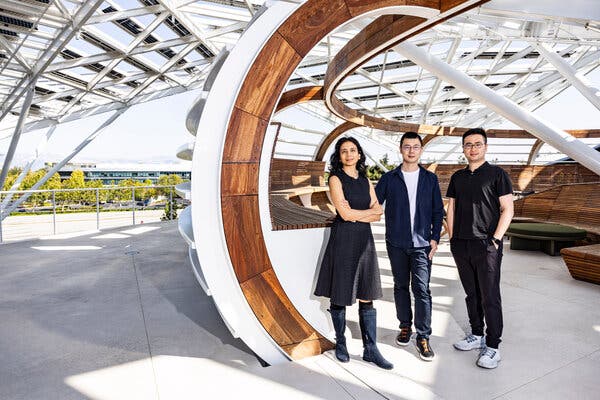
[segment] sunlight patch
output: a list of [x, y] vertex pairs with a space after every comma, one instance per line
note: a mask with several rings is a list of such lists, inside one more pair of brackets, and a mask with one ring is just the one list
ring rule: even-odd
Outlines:
[[45, 251], [72, 251], [93, 250], [98, 250], [102, 249], [102, 247], [96, 246], [32, 246], [31, 248], [36, 250]]
[[121, 239], [130, 237], [130, 235], [128, 235], [120, 233], [110, 233], [106, 234], [97, 236], [91, 237], [91, 239]]
[[138, 228], [134, 228], [123, 231], [121, 231], [121, 233], [133, 235], [141, 234], [155, 230], [160, 229], [160, 227], [136, 227]]

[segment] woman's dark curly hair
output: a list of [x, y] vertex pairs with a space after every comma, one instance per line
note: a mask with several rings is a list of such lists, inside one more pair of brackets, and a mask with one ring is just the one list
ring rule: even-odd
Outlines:
[[356, 167], [359, 173], [364, 176], [366, 175], [366, 163], [365, 165], [366, 158], [362, 148], [358, 141], [353, 137], [347, 136], [349, 137], [343, 137], [338, 140], [335, 145], [335, 150], [331, 155], [329, 160], [330, 166], [329, 172], [332, 175], [336, 174], [342, 171], [343, 165], [340, 159], [340, 149], [341, 145], [349, 141], [355, 144], [360, 155], [360, 157], [356, 165]]

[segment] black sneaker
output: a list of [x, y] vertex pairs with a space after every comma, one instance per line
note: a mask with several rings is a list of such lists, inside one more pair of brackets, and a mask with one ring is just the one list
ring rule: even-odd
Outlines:
[[411, 328], [409, 327], [401, 327], [401, 329], [399, 333], [396, 338], [396, 344], [401, 346], [405, 346], [409, 344], [412, 333]]
[[429, 344], [429, 339], [423, 338], [417, 338], [416, 343], [416, 345], [420, 358], [425, 361], [432, 361], [434, 357], [434, 353]]

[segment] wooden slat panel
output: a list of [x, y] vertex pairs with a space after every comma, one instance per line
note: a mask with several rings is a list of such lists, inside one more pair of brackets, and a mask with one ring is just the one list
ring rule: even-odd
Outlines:
[[223, 157], [223, 162], [259, 162], [264, 136], [268, 125], [267, 121], [256, 117], [240, 109], [234, 108], [230, 122], [224, 148]]
[[277, 190], [286, 189], [304, 186], [325, 186], [324, 173], [325, 163], [321, 161], [314, 161], [272, 158], [271, 162], [270, 177], [270, 191]]
[[223, 196], [237, 195], [258, 194], [258, 181], [259, 163], [224, 163], [222, 166], [222, 171], [221, 188]]
[[280, 94], [287, 83], [288, 78], [299, 63], [302, 58], [280, 34], [274, 33], [256, 59], [252, 67], [251, 75], [247, 77], [243, 84], [235, 106], [264, 120], [270, 119]]
[[[586, 246], [575, 248], [562, 249], [561, 254], [570, 273], [573, 278], [576, 279], [593, 283], [600, 284], [600, 261], [596, 258], [592, 260], [587, 257], [590, 256], [597, 256], [600, 251], [600, 245], [596, 245], [592, 246]], [[583, 250], [577, 250], [583, 248], [592, 253], [588, 254]]]
[[351, 18], [346, 5], [343, 0], [330, 0], [318, 2], [308, 2], [299, 10], [290, 16], [284, 25], [277, 30], [296, 51], [300, 55], [303, 57], [324, 37], [331, 31]]
[[303, 342], [323, 339], [304, 319], [293, 306], [280, 284], [273, 270], [269, 269], [240, 285], [252, 309], [263, 326], [278, 344], [284, 348], [293, 357], [294, 347]]
[[[570, 184], [590, 182], [600, 182], [600, 176], [577, 164], [549, 165], [544, 166], [510, 165], [498, 164], [498, 166], [506, 170], [510, 177], [515, 191], [541, 191], [555, 187], [559, 184]], [[425, 167], [435, 173], [438, 177], [443, 196], [444, 195], [450, 180], [451, 175], [456, 171], [465, 167], [465, 165], [447, 164], [424, 164]], [[559, 179], [561, 183], [555, 182], [554, 179]]]
[[304, 229], [330, 226], [333, 218], [334, 214], [328, 211], [322, 211], [304, 207], [293, 202], [280, 195], [272, 195], [270, 198], [270, 205], [271, 217], [274, 230], [293, 229]]
[[227, 244], [234, 269], [239, 282], [243, 282], [272, 267], [271, 266], [264, 240], [262, 233], [257, 196], [235, 196], [225, 197], [222, 197], [222, 212]]

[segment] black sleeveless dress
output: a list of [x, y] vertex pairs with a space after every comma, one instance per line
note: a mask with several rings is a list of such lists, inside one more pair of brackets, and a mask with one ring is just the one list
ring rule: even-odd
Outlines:
[[[354, 304], [357, 298], [361, 300], [373, 300], [382, 297], [381, 281], [374, 241], [371, 229], [370, 223], [345, 221], [338, 214], [331, 228], [331, 232], [319, 273], [314, 294], [318, 296], [329, 297], [332, 303], [341, 306]], [[341, 181], [344, 195], [351, 208], [361, 210], [368, 209], [370, 205], [370, 183], [366, 177], [361, 175], [356, 179], [349, 176], [342, 171], [335, 174]]]

